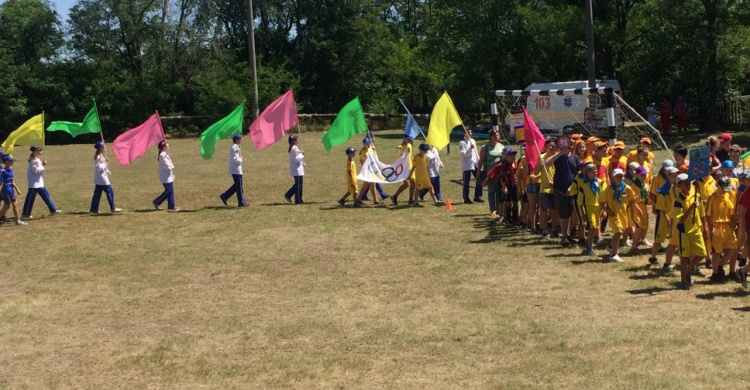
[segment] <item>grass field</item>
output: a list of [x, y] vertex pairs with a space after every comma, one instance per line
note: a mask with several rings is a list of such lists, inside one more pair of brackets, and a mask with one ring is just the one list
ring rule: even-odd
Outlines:
[[[227, 170], [228, 141], [221, 141], [213, 160], [201, 159], [198, 140], [172, 140], [170, 154], [175, 164], [178, 214], [152, 210], [151, 201], [160, 191], [155, 150], [124, 169], [112, 161], [112, 181], [121, 215], [89, 216], [94, 150], [91, 145], [47, 146], [47, 187], [64, 214], [50, 218], [39, 199], [27, 228], [4, 223], [0, 273], [0, 388], [383, 388], [676, 388], [748, 388], [750, 381], [746, 355], [750, 298], [737, 284], [707, 285], [701, 277], [690, 292], [675, 290], [676, 280], [645, 266], [648, 256], [626, 257], [623, 265], [607, 264], [501, 226], [489, 218], [486, 204], [461, 205], [458, 154], [442, 155], [447, 167], [442, 176], [445, 197], [454, 201], [454, 211], [433, 207], [340, 208], [334, 203], [346, 189], [344, 145], [326, 154], [316, 133], [300, 137], [307, 161], [304, 206], [287, 205], [282, 196], [291, 184], [285, 141], [258, 153], [247, 140], [243, 143], [246, 195], [252, 207], [241, 209], [223, 206], [217, 196], [232, 182]], [[382, 160], [395, 159], [399, 132], [381, 132], [375, 137]], [[25, 158], [22, 153], [15, 173], [25, 194]]]

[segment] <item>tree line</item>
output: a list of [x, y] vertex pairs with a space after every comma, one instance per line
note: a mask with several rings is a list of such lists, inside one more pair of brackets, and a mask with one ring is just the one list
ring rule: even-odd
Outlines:
[[[414, 113], [428, 113], [444, 89], [450, 93], [459, 111], [467, 117], [486, 111], [488, 89], [522, 89], [532, 82], [584, 80], [587, 73], [585, 7], [581, 0], [253, 0], [260, 109], [288, 89], [293, 87], [300, 112], [335, 112], [358, 94], [367, 112], [398, 113], [400, 96]], [[162, 115], [196, 116], [210, 120], [227, 114], [242, 101], [251, 102], [253, 89], [248, 46], [247, 0], [79, 0], [63, 21], [48, 0], [5, 0], [0, 6], [0, 133], [6, 134], [31, 115], [43, 110], [58, 120], [81, 120], [95, 97], [105, 129], [112, 135], [147, 118], [157, 108]], [[748, 94], [750, 67], [750, 4], [737, 0], [593, 0], [597, 77], [619, 79], [626, 99], [636, 108], [682, 94], [689, 101], [692, 118], [705, 130], [720, 128], [716, 104], [727, 97]]]

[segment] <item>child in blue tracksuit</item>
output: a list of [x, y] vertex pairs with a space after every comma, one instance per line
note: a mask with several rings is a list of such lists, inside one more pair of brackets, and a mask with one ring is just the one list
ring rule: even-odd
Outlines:
[[56, 207], [50, 197], [49, 193], [45, 186], [43, 175], [46, 168], [46, 161], [41, 158], [43, 151], [42, 147], [31, 146], [30, 150], [31, 154], [28, 161], [27, 177], [28, 185], [28, 189], [23, 208], [22, 215], [23, 218], [33, 218], [31, 214], [37, 193], [40, 196], [49, 209], [52, 216], [61, 212]]
[[27, 223], [20, 220], [18, 206], [16, 198], [16, 193], [20, 196], [22, 194], [15, 183], [14, 178], [14, 171], [12, 167], [14, 160], [10, 155], [4, 155], [3, 160], [5, 167], [0, 172], [0, 179], [2, 182], [2, 189], [0, 190], [0, 194], [4, 203], [0, 211], [0, 221], [7, 221], [5, 215], [12, 204], [13, 213], [16, 220], [15, 224], [20, 226], [27, 225]]
[[90, 208], [90, 214], [99, 214], [99, 205], [102, 193], [105, 193], [110, 207], [111, 212], [115, 213], [123, 210], [116, 207], [114, 199], [114, 193], [109, 178], [110, 174], [108, 162], [108, 158], [104, 154], [106, 151], [106, 146], [103, 141], [99, 141], [94, 145], [96, 150], [95, 156], [94, 179], [95, 188]]
[[153, 200], [152, 204], [158, 210], [160, 205], [166, 200], [168, 205], [167, 211], [179, 211], [175, 204], [174, 190], [173, 183], [175, 178], [174, 171], [174, 166], [167, 152], [169, 148], [169, 144], [165, 141], [161, 141], [158, 145], [159, 151], [158, 161], [159, 165], [159, 178], [164, 187], [164, 191], [159, 196]]
[[243, 160], [240, 149], [240, 145], [242, 137], [241, 134], [235, 134], [232, 138], [234, 144], [230, 147], [229, 154], [229, 172], [232, 176], [234, 183], [227, 191], [220, 195], [220, 200], [227, 206], [227, 200], [232, 196], [236, 194], [238, 203], [238, 207], [243, 207], [248, 206], [244, 198], [243, 175], [242, 164]]

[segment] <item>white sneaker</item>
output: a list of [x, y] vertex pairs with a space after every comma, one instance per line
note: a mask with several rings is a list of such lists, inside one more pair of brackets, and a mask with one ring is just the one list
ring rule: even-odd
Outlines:
[[653, 248], [653, 243], [652, 243], [649, 241], [644, 239], [641, 244], [642, 247], [649, 249]]
[[629, 239], [625, 241], [621, 246], [628, 247], [632, 247], [632, 240]]
[[54, 215], [61, 214], [62, 210], [58, 209], [57, 210], [51, 213], [51, 215]]
[[20, 226], [25, 226], [29, 224], [25, 222], [19, 219], [20, 220], [16, 220], [15, 225]]
[[28, 216], [21, 216], [22, 219], [31, 219], [35, 218], [31, 215], [26, 215]]
[[168, 212], [179, 212], [180, 210], [180, 208], [176, 208], [172, 209], [167, 209]]
[[610, 262], [618, 263], [622, 263], [625, 261], [621, 259], [619, 255], [611, 255], [609, 259]]
[[120, 208], [116, 208], [111, 211], [114, 213], [122, 212], [122, 209]]

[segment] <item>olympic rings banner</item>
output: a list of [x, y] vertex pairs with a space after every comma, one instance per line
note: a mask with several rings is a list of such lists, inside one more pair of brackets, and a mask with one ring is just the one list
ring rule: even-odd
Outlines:
[[408, 156], [408, 151], [404, 152], [401, 157], [392, 164], [385, 164], [380, 161], [377, 155], [374, 151], [369, 151], [366, 156], [360, 172], [356, 178], [365, 182], [380, 183], [388, 184], [401, 182], [410, 177], [411, 165]]

